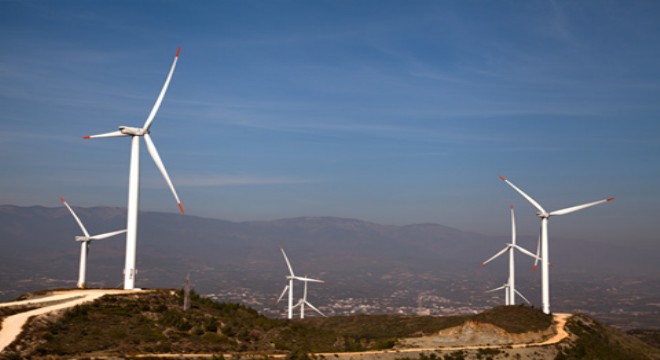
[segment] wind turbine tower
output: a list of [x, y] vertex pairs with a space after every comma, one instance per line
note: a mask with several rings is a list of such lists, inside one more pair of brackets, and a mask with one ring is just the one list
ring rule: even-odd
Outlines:
[[190, 298], [191, 287], [190, 282], [190, 274], [188, 273], [185, 280], [183, 290], [184, 299], [183, 306], [183, 311], [189, 311], [191, 307]]
[[182, 214], [184, 213], [184, 209], [162, 161], [150, 136], [150, 130], [151, 126], [165, 95], [177, 63], [180, 52], [180, 48], [178, 48], [168, 75], [159, 95], [154, 105], [143, 126], [140, 128], [124, 126], [120, 126], [118, 131], [96, 135], [88, 136], [84, 136], [83, 139], [88, 139], [112, 137], [131, 137], [131, 149], [129, 179], [126, 249], [124, 275], [124, 289], [134, 289], [135, 277], [137, 272], [136, 267], [136, 249], [138, 220], [139, 186], [139, 180], [140, 172], [139, 168], [140, 146], [140, 138], [144, 138], [148, 151], [169, 187], [175, 199]]
[[541, 255], [542, 281], [542, 306], [544, 314], [550, 314], [550, 300], [549, 277], [549, 256], [548, 233], [548, 221], [551, 216], [560, 216], [614, 200], [614, 198], [608, 198], [601, 200], [554, 211], [548, 212], [536, 201], [504, 177], [500, 175], [500, 179], [504, 181], [528, 201], [537, 211], [536, 215], [541, 219], [540, 239], [541, 241]]

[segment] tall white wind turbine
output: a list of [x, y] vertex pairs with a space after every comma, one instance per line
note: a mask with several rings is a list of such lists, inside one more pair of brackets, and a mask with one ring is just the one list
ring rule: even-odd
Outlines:
[[311, 308], [323, 317], [327, 316], [309, 302], [307, 300], [307, 290], [308, 282], [319, 282], [323, 283], [325, 281], [305, 277], [300, 279], [304, 283], [304, 287], [303, 296], [296, 305], [293, 306], [293, 308], [300, 307], [300, 318], [304, 320], [305, 314], [305, 304]]
[[86, 266], [89, 247], [90, 242], [96, 240], [100, 240], [114, 236], [126, 232], [125, 229], [97, 235], [90, 236], [87, 230], [79, 218], [62, 196], [60, 200], [70, 212], [78, 224], [84, 235], [82, 236], [75, 236], [75, 241], [81, 242], [81, 251], [79, 269], [79, 278], [77, 283], [77, 287], [82, 289], [86, 288]]
[[124, 275], [124, 289], [135, 289], [134, 285], [136, 273], [136, 250], [138, 219], [139, 187], [139, 174], [140, 138], [144, 137], [147, 148], [152, 158], [168, 185], [177, 203], [182, 214], [184, 210], [174, 187], [150, 136], [150, 128], [164, 97], [167, 90], [178, 60], [180, 48], [178, 48], [166, 80], [156, 101], [142, 128], [124, 126], [120, 126], [118, 131], [83, 137], [87, 139], [113, 137], [131, 137], [131, 149], [129, 179], [126, 249]]
[[548, 212], [538, 203], [532, 198], [504, 177], [500, 175], [500, 179], [509, 185], [529, 202], [533, 207], [537, 209], [537, 216], [541, 218], [540, 241], [542, 277], [542, 305], [544, 314], [550, 314], [549, 265], [548, 227], [548, 219], [552, 216], [564, 215], [590, 207], [614, 200], [614, 198], [610, 198], [562, 209]]
[[515, 249], [526, 255], [538, 260], [538, 256], [516, 244], [516, 228], [514, 208], [513, 205], [510, 205], [512, 233], [512, 238], [511, 243], [507, 244], [503, 249], [481, 264], [482, 268], [486, 264], [508, 251], [509, 257], [509, 274], [507, 284], [507, 288], [506, 305], [515, 305], [515, 294], [518, 293], [515, 288]]
[[[295, 306], [293, 304], [293, 284], [294, 280], [297, 280], [305, 282], [305, 291], [304, 298], [306, 303], [311, 307], [317, 311], [319, 311], [306, 301], [306, 288], [307, 282], [317, 282], [322, 283], [325, 281], [304, 277], [296, 276], [293, 271], [292, 267], [288, 258], [283, 248], [280, 248], [286, 263], [290, 274], [286, 276], [288, 283], [281, 294], [276, 303], [279, 303], [287, 292], [288, 290], [288, 309], [287, 318], [292, 320], [293, 316], [293, 310]], [[304, 313], [304, 307], [302, 313]]]

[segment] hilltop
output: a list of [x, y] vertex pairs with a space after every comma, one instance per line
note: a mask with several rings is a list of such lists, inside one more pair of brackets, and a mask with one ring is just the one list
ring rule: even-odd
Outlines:
[[[476, 315], [440, 317], [391, 315], [367, 315], [289, 320], [268, 318], [249, 308], [239, 304], [217, 303], [193, 293], [191, 311], [183, 312], [181, 292], [173, 290], [154, 290], [124, 295], [107, 295], [91, 303], [80, 305], [59, 313], [32, 319], [18, 339], [8, 349], [5, 358], [39, 358], [60, 359], [102, 357], [130, 357], [139, 354], [225, 354], [282, 356], [290, 358], [307, 357], [308, 353], [325, 353], [343, 357], [342, 352], [389, 350], [374, 357], [388, 359], [419, 358], [502, 358], [517, 354], [542, 358], [575, 359], [645, 359], [660, 358], [660, 352], [633, 337], [598, 323], [583, 314], [571, 317], [566, 326], [570, 337], [557, 345], [526, 347], [511, 346], [497, 339], [515, 339], [516, 343], [540, 343], [554, 334], [551, 317], [527, 306], [497, 307]], [[430, 354], [415, 350], [414, 340], [432, 337], [445, 341], [458, 337], [471, 349], [460, 350], [455, 346], [448, 350], [436, 351]]]

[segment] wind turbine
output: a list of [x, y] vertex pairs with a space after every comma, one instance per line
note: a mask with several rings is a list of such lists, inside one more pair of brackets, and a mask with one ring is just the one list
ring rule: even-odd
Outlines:
[[150, 128], [161, 104], [168, 87], [177, 63], [180, 51], [180, 48], [178, 48], [169, 73], [158, 97], [151, 111], [142, 128], [124, 126], [120, 126], [118, 131], [96, 135], [88, 136], [84, 136], [85, 139], [132, 136], [129, 179], [126, 249], [124, 275], [124, 289], [134, 289], [134, 284], [136, 272], [135, 264], [136, 262], [136, 249], [138, 218], [139, 188], [139, 172], [140, 138], [144, 137], [147, 148], [152, 158], [168, 185], [175, 199], [182, 214], [184, 213], [184, 209], [153, 142], [150, 136]]
[[548, 219], [552, 216], [564, 215], [590, 207], [614, 200], [614, 198], [610, 198], [562, 209], [548, 212], [538, 203], [532, 198], [504, 177], [500, 175], [500, 179], [504, 181], [527, 200], [530, 204], [538, 210], [536, 215], [541, 218], [540, 241], [542, 277], [542, 306], [544, 314], [550, 314], [549, 273], [549, 257], [548, 234]]
[[482, 267], [489, 262], [493, 260], [506, 252], [509, 252], [509, 274], [507, 284], [507, 288], [506, 305], [515, 305], [515, 294], [518, 293], [515, 288], [515, 263], [514, 254], [516, 250], [537, 260], [538, 260], [539, 256], [532, 253], [516, 244], [516, 228], [514, 208], [513, 205], [510, 205], [512, 233], [512, 238], [511, 243], [507, 244], [503, 249], [481, 264]]
[[77, 288], [86, 289], [86, 269], [87, 257], [90, 242], [96, 240], [100, 240], [114, 236], [126, 232], [126, 230], [120, 230], [102, 234], [90, 236], [87, 230], [79, 218], [62, 196], [60, 200], [70, 212], [78, 224], [84, 235], [82, 236], [75, 236], [75, 241], [81, 242], [81, 250], [79, 270], [79, 278], [77, 284]]
[[300, 307], [300, 318], [304, 320], [305, 308], [305, 304], [311, 308], [323, 317], [327, 317], [322, 312], [307, 301], [307, 288], [308, 282], [319, 282], [323, 283], [325, 281], [313, 279], [305, 278], [298, 279], [304, 282], [304, 287], [303, 298], [301, 298], [297, 304], [293, 306], [293, 308]]
[[[306, 290], [307, 282], [317, 282], [322, 283], [325, 281], [304, 277], [296, 276], [293, 271], [292, 267], [288, 258], [282, 246], [280, 249], [286, 262], [289, 271], [289, 275], [285, 276], [288, 282], [280, 296], [276, 302], [276, 304], [279, 303], [287, 292], [288, 290], [288, 311], [287, 318], [292, 320], [293, 316], [293, 311], [294, 307], [293, 302], [293, 281], [297, 280], [305, 282], [304, 302], [310, 306], [317, 311], [313, 306], [306, 301]], [[301, 311], [304, 312], [304, 306]], [[303, 316], [301, 313], [301, 317]]]
[[[510, 283], [506, 283], [501, 286], [497, 288], [486, 291], [487, 293], [496, 291], [504, 289], [505, 291], [505, 305], [514, 305], [512, 302], [511, 291], [512, 287]], [[517, 290], [514, 289], [515, 294], [517, 294], [523, 299], [530, 305], [532, 303]]]

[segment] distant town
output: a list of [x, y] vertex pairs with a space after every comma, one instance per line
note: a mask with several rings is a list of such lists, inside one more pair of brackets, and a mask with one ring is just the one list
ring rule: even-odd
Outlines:
[[[486, 293], [474, 290], [485, 287], [472, 280], [466, 278], [446, 282], [447, 286], [441, 289], [426, 289], [421, 291], [417, 289], [418, 283], [408, 288], [389, 288], [389, 293], [357, 296], [352, 296], [350, 291], [341, 291], [331, 296], [320, 296], [322, 292], [317, 289], [310, 293], [309, 300], [328, 316], [336, 316], [360, 314], [394, 314], [432, 316], [446, 316], [477, 313], [497, 305], [503, 305], [504, 293]], [[637, 328], [657, 328], [660, 323], [660, 298], [648, 295], [660, 293], [660, 281], [635, 279], [626, 281], [604, 278], [597, 282], [577, 279], [573, 276], [568, 278], [558, 277], [556, 289], [556, 312], [587, 313], [602, 322], [626, 330]], [[230, 287], [205, 295], [216, 301], [241, 303], [254, 309], [267, 316], [284, 318], [286, 314], [286, 301], [275, 304], [277, 294], [244, 287]], [[537, 287], [527, 291], [532, 295], [539, 291]], [[319, 316], [308, 312], [306, 316]], [[294, 311], [294, 318], [300, 317]], [[614, 286], [609, 284], [615, 283], [620, 285]]]

